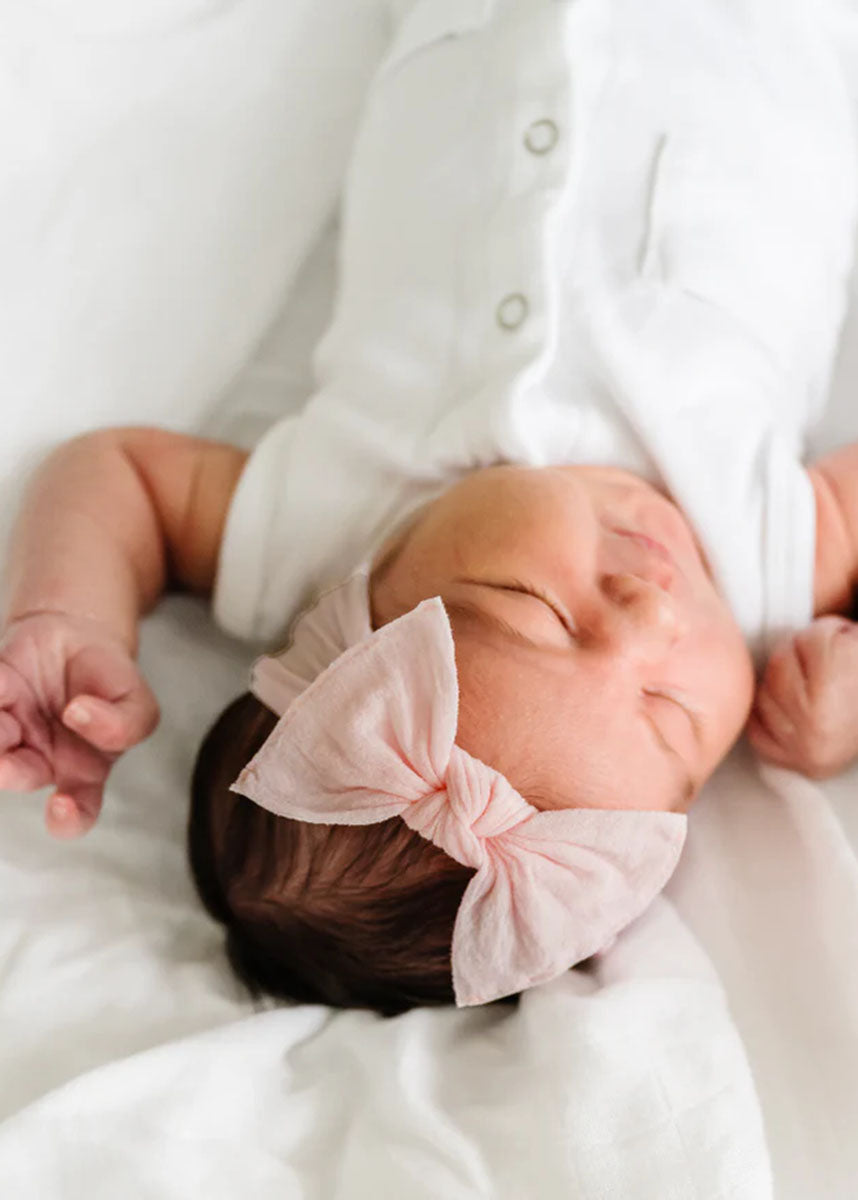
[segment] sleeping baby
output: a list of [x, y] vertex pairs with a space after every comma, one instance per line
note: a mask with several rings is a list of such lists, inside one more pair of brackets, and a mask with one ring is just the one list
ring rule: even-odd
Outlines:
[[762, 758], [821, 777], [858, 755], [858, 628], [848, 620], [858, 560], [858, 445], [803, 466], [803, 439], [824, 405], [851, 263], [855, 190], [852, 134], [844, 92], [808, 5], [690, 0], [564, 5], [548, 0], [463, 0], [457, 4], [398, 4], [389, 47], [368, 93], [344, 188], [338, 290], [332, 321], [315, 355], [317, 387], [300, 413], [277, 421], [253, 451], [165, 431], [130, 427], [93, 432], [58, 448], [31, 481], [11, 540], [0, 656], [0, 788], [52, 788], [47, 825], [58, 837], [82, 834], [96, 821], [111, 763], [156, 727], [158, 706], [135, 663], [138, 621], [167, 587], [211, 595], [221, 626], [269, 650], [255, 661], [250, 685], [209, 730], [195, 768], [189, 829], [190, 860], [203, 903], [226, 928], [229, 961], [251, 989], [298, 1000], [398, 1012], [418, 1004], [478, 1004], [519, 993], [606, 949], [666, 884], [680, 855], [689, 805], [745, 727]]

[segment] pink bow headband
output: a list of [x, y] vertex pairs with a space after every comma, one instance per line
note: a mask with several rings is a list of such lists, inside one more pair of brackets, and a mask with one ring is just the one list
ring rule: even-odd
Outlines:
[[463, 895], [452, 934], [451, 963], [456, 1005], [482, 1004], [549, 980], [603, 948], [650, 904], [673, 872], [684, 842], [686, 817], [675, 813], [581, 809], [540, 811], [527, 802], [500, 773], [457, 746], [458, 686], [451, 626], [440, 598], [431, 599], [373, 633], [370, 624], [367, 574], [360, 573], [327, 595], [299, 621], [292, 645], [282, 655], [262, 657], [254, 666], [251, 690], [281, 718], [267, 740], [231, 787], [276, 814], [320, 824], [372, 824], [397, 816], [460, 863], [477, 869]]

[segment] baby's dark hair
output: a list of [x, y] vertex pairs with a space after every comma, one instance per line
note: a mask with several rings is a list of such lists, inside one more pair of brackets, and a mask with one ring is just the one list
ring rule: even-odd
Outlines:
[[399, 817], [365, 826], [311, 824], [271, 814], [247, 798], [229, 791], [229, 786], [270, 734], [278, 718], [249, 692], [228, 704], [204, 738], [193, 772], [188, 837], [190, 863], [199, 894], [208, 912], [226, 926], [226, 948], [231, 967], [256, 998], [263, 994], [303, 1002], [372, 1009], [391, 1016], [416, 1006], [453, 1003], [450, 955], [453, 926], [462, 895], [473, 873], [409, 828]]

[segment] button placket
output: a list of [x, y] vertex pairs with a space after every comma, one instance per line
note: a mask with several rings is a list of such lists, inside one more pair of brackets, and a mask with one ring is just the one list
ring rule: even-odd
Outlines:
[[[527, 296], [521, 292], [513, 292], [504, 296], [497, 305], [495, 314], [497, 324], [502, 330], [513, 332], [519, 329], [525, 322], [530, 312], [530, 303]], [[555, 147], [559, 138], [559, 130], [555, 121], [549, 118], [538, 118], [528, 126], [523, 137], [523, 143], [529, 152], [538, 156], [546, 155]]]
[[507, 148], [508, 192], [504, 214], [485, 231], [495, 249], [491, 268], [495, 337], [493, 353], [523, 364], [542, 349], [545, 337], [546, 287], [543, 242], [544, 223], [566, 185], [567, 159], [565, 128], [569, 104], [569, 69], [566, 44], [568, 17], [547, 5], [536, 14], [531, 8], [531, 0], [518, 0], [518, 18], [510, 27], [505, 44], [510, 56], [508, 121], [498, 125], [499, 136], [512, 132], [513, 144]]
[[[556, 146], [559, 140], [559, 128], [556, 121], [548, 117], [541, 117], [532, 121], [525, 130], [522, 139], [523, 145], [530, 154], [541, 157], [550, 153]], [[513, 332], [521, 328], [530, 314], [530, 301], [524, 292], [513, 292], [502, 297], [496, 308], [495, 314], [497, 325], [504, 331]]]

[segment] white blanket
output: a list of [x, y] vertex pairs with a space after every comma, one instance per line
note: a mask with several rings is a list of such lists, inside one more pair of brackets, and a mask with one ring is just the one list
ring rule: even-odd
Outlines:
[[[589, 974], [578, 970], [525, 996], [517, 1010], [417, 1011], [392, 1020], [307, 1006], [253, 1008], [228, 972], [219, 929], [204, 915], [192, 892], [183, 849], [187, 778], [206, 723], [244, 684], [249, 651], [217, 633], [200, 603], [173, 598], [144, 627], [142, 660], [165, 714], [156, 736], [120, 761], [98, 829], [78, 844], [52, 843], [42, 831], [42, 796], [1, 797], [0, 835], [0, 1195], [18, 1200], [138, 1200], [336, 1198], [655, 1200], [852, 1200], [858, 1181], [858, 770], [821, 790], [782, 772], [760, 772], [741, 748], [718, 774], [694, 810], [687, 854], [667, 894]], [[26, 322], [22, 309], [4, 353], [4, 387], [29, 400], [15, 412], [24, 449], [101, 420], [160, 420], [188, 428], [225, 392], [213, 431], [247, 442], [307, 390], [310, 345], [329, 307], [333, 261], [329, 237], [299, 275], [294, 297], [254, 360], [234, 379], [276, 311], [278, 270], [285, 291], [307, 247], [281, 245], [281, 259], [250, 286], [237, 261], [255, 259], [249, 226], [235, 226], [236, 293], [209, 291], [205, 252], [244, 210], [238, 187], [223, 197], [215, 233], [194, 228], [193, 207], [167, 206], [176, 245], [194, 248], [165, 314], [161, 274], [133, 276], [115, 319], [127, 342], [90, 328], [92, 312], [56, 261], [40, 260], [42, 296], [65, 277], [65, 304]], [[244, 59], [188, 42], [169, 4], [158, 3], [136, 24], [132, 58], [145, 62], [154, 93], [179, 86], [174, 72], [197, 55], [198, 117], [209, 85], [218, 116], [248, 95]], [[144, 5], [52, 0], [26, 10], [57, 20], [67, 13], [95, 59], [124, 61], [114, 29]], [[246, 52], [263, 53], [279, 5], [258, 0], [237, 4], [184, 0], [183, 19], [246, 38]], [[858, 297], [856, 292], [830, 417], [816, 441], [820, 448], [858, 432]], [[60, 196], [53, 220], [25, 225], [31, 245], [51, 246], [70, 209]], [[4, 87], [28, 79], [24, 41], [4, 61]], [[6, 175], [4, 246], [14, 242], [8, 220], [25, 212]], [[168, 25], [175, 55], [145, 57], [145, 45]], [[129, 194], [111, 197], [91, 192], [117, 221]], [[145, 356], [131, 335], [144, 318], [153, 321]], [[93, 139], [95, 163], [107, 169], [114, 147]], [[133, 391], [126, 407], [110, 396], [125, 377]], [[226, 141], [239, 154], [245, 128], [238, 120]], [[844, 9], [843, 52], [858, 54]], [[75, 390], [64, 414], [59, 385], [65, 374]], [[219, 331], [233, 309], [238, 319], [225, 343]], [[149, 101], [129, 108], [145, 128]], [[1, 299], [11, 313], [14, 297], [10, 274]], [[266, 101], [268, 118], [282, 100], [275, 88]], [[172, 180], [177, 198], [187, 194], [188, 177]], [[207, 178], [229, 178], [220, 159]], [[149, 144], [162, 146], [162, 117]], [[44, 79], [46, 104], [60, 93]], [[18, 460], [6, 438], [8, 468]]]
[[16, 1200], [91, 1197], [361, 1197], [641, 1197], [759, 1198], [768, 1194], [766, 1156], [753, 1084], [718, 982], [667, 902], [662, 902], [619, 943], [594, 978], [577, 971], [526, 996], [519, 1010], [419, 1011], [391, 1020], [306, 1006], [254, 1013], [225, 968], [218, 931], [194, 901], [181, 850], [185, 781], [203, 725], [242, 680], [243, 653], [212, 630], [195, 602], [174, 600], [147, 626], [142, 660], [166, 705], [160, 732], [120, 764], [103, 819], [94, 835], [73, 847], [46, 841], [37, 799], [25, 797], [5, 801], [0, 877], [4, 973], [0, 987], [3, 1122], [0, 1126], [0, 1181]]

